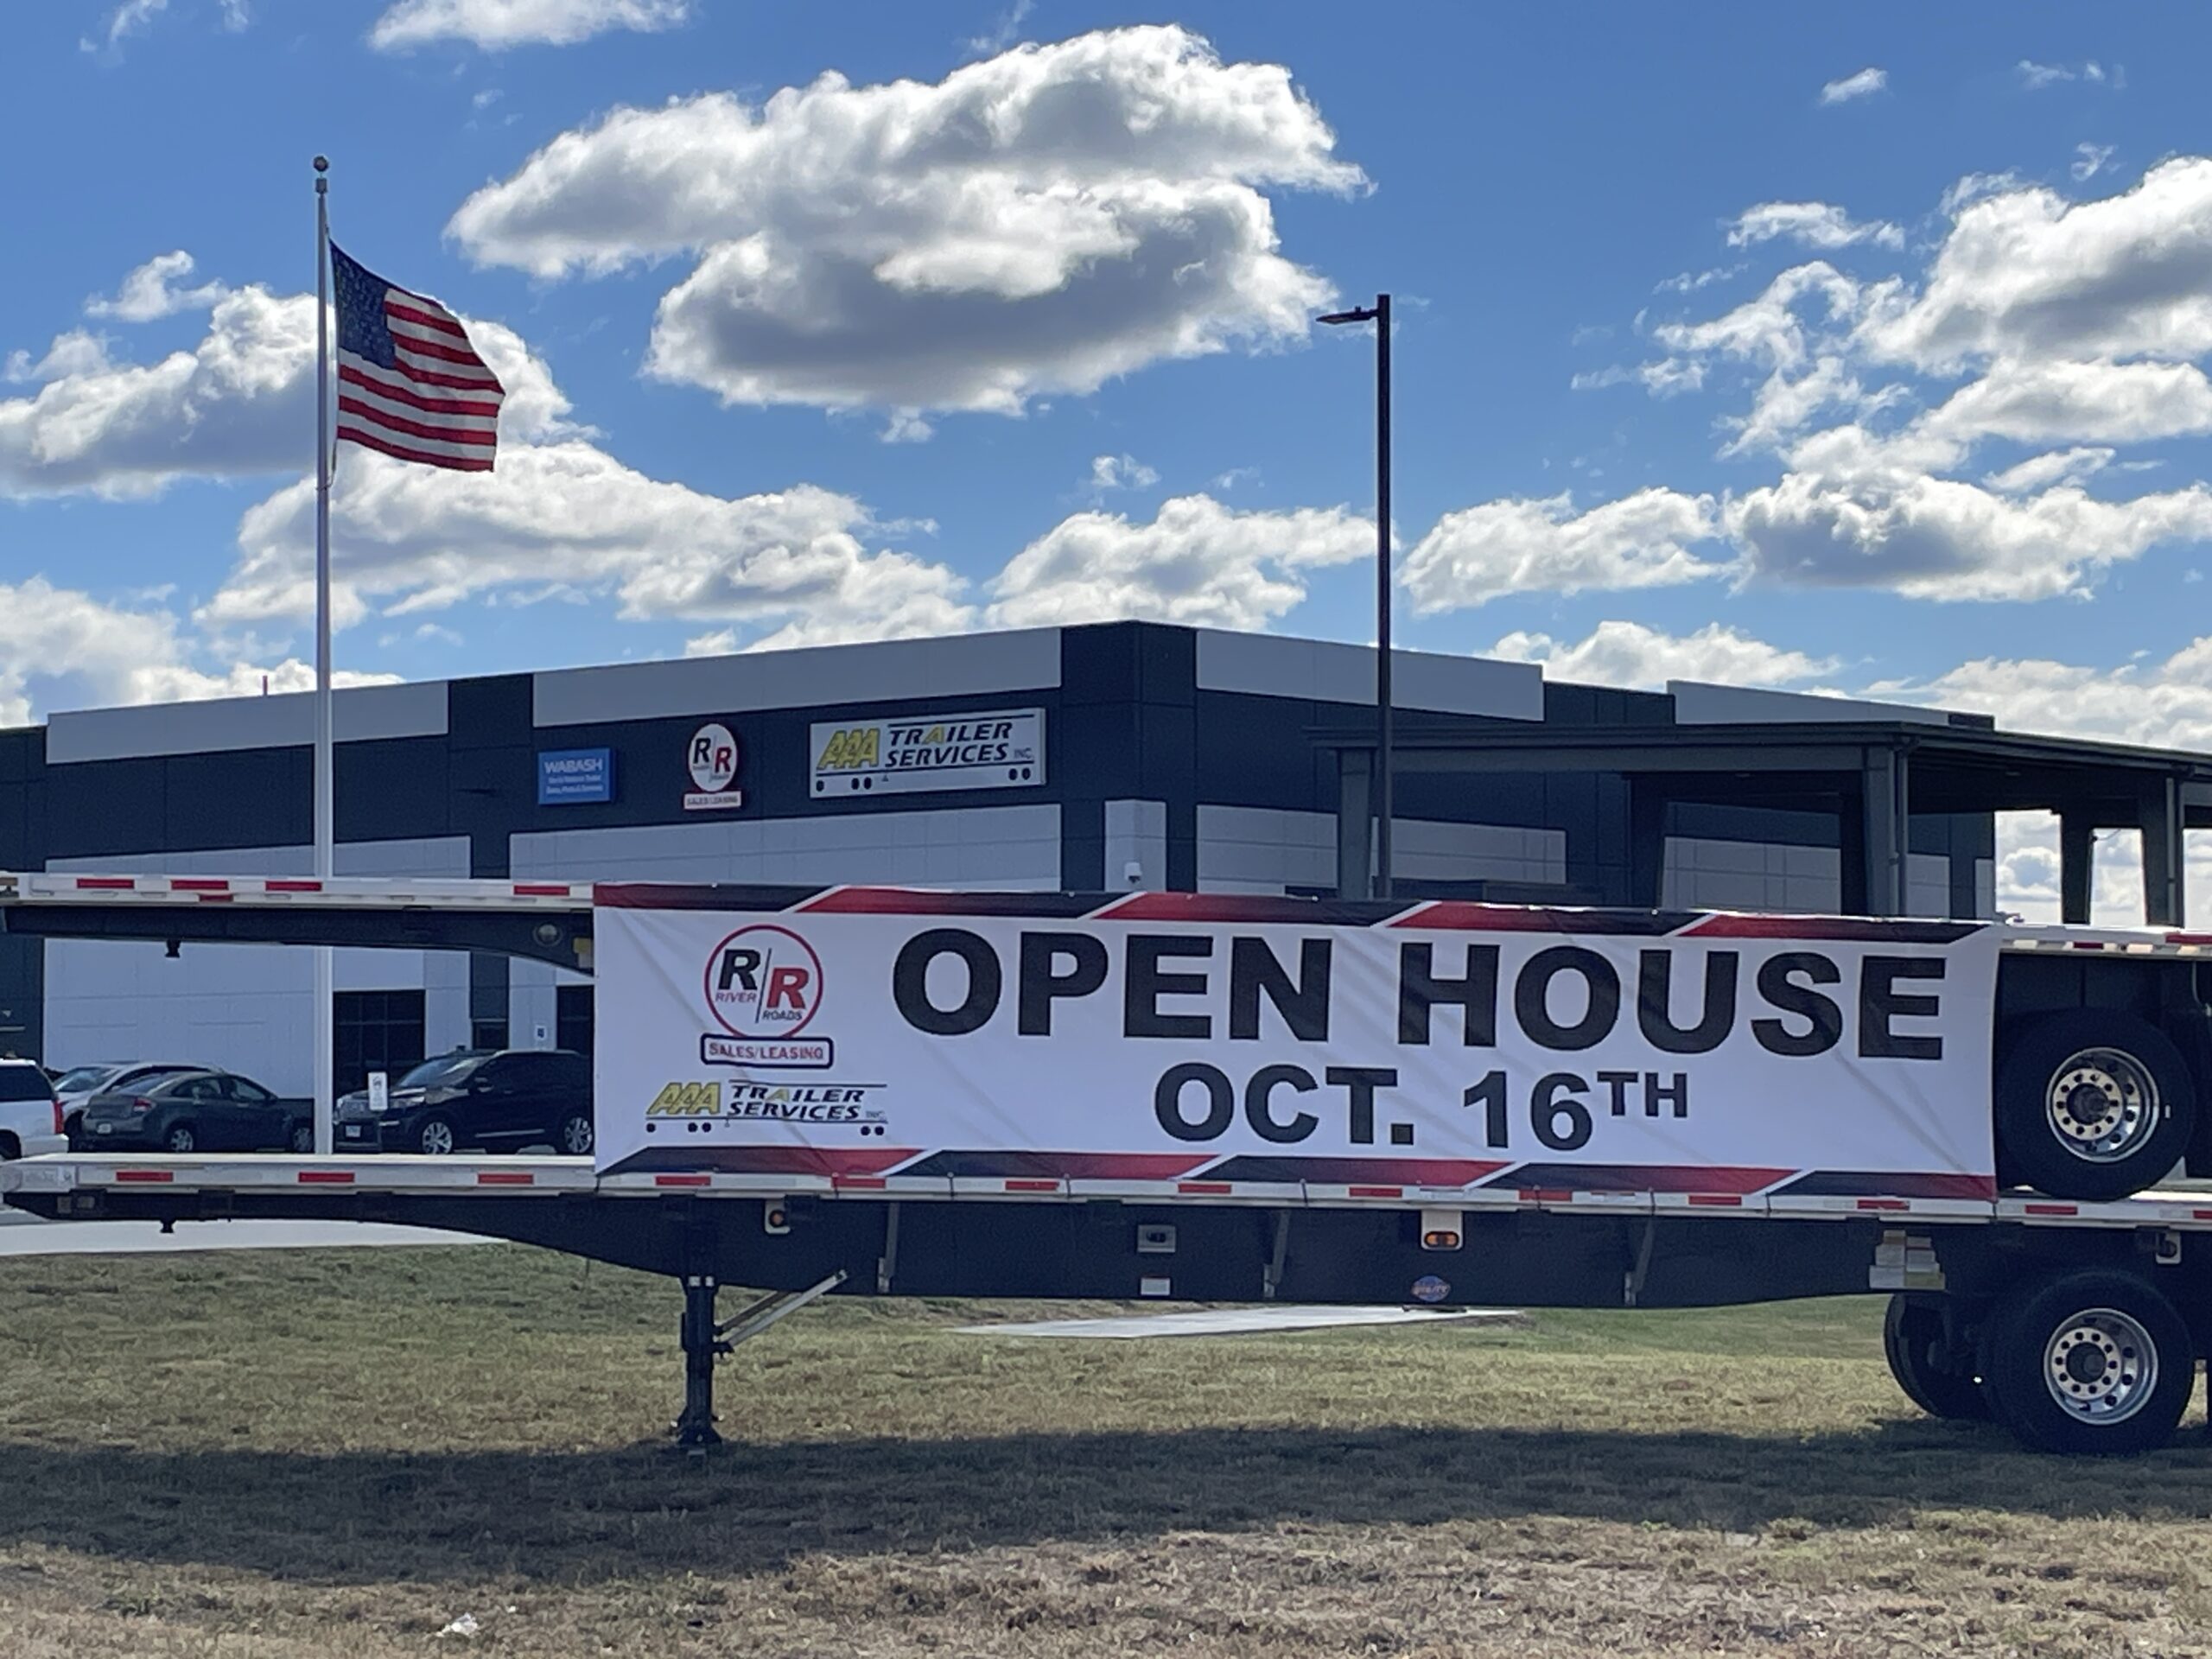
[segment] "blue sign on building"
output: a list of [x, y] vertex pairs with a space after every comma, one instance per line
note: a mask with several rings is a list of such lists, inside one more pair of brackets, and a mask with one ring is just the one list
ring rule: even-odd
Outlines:
[[611, 802], [614, 798], [614, 756], [611, 748], [539, 753], [537, 803], [541, 805]]

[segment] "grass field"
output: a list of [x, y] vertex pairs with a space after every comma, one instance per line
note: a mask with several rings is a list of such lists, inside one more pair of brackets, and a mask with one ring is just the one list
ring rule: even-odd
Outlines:
[[[738, 1443], [708, 1462], [675, 1455], [658, 1438], [679, 1395], [675, 1293], [666, 1283], [509, 1248], [16, 1261], [0, 1282], [0, 1654], [43, 1656], [874, 1655], [2212, 1654], [2212, 1460], [2197, 1414], [2177, 1449], [2126, 1465], [2069, 1464], [2026, 1456], [1994, 1431], [1927, 1421], [1902, 1402], [1880, 1363], [1877, 1300], [1692, 1314], [1541, 1313], [1530, 1329], [1437, 1328], [1136, 1343], [1064, 1343], [958, 1336], [954, 1322], [1027, 1308], [852, 1301], [803, 1311], [722, 1368], [722, 1428]], [[478, 1635], [438, 1637], [463, 1612]]]

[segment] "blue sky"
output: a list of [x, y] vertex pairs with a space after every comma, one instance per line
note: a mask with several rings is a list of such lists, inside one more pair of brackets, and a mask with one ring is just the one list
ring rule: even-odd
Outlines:
[[2212, 162], [2198, 159], [2207, 21], [2190, 8], [1421, 8], [1362, 32], [1339, 4], [771, 6], [745, 0], [60, 0], [14, 11], [0, 145], [40, 160], [0, 179], [16, 254], [0, 272], [0, 719], [92, 703], [297, 685], [308, 637], [312, 154], [331, 156], [334, 229], [353, 254], [462, 314], [511, 385], [497, 477], [469, 480], [340, 452], [341, 669], [407, 677], [1132, 614], [1359, 639], [1371, 637], [1371, 340], [1307, 324], [1326, 305], [1395, 294], [1401, 638], [1429, 650], [1543, 658], [1556, 676], [1649, 684], [1688, 677], [1948, 702], [2036, 728], [2212, 745], [2202, 440], [2212, 428]]

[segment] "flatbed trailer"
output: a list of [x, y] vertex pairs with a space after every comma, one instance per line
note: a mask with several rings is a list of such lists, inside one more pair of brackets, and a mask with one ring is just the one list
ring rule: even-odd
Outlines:
[[[54, 1220], [125, 1219], [196, 1224], [243, 1217], [346, 1219], [431, 1227], [521, 1242], [676, 1278], [683, 1287], [686, 1392], [677, 1437], [692, 1447], [713, 1444], [715, 1359], [803, 1302], [825, 1294], [1199, 1300], [1681, 1307], [1888, 1290], [1887, 1358], [1907, 1395], [1940, 1417], [1995, 1419], [2031, 1445], [2056, 1452], [2126, 1452], [2164, 1443], [2186, 1408], [2201, 1357], [2212, 1352], [2212, 1191], [2170, 1186], [2103, 1202], [2011, 1191], [1973, 1196], [1760, 1190], [1618, 1191], [1539, 1185], [1211, 1179], [1203, 1165], [1154, 1178], [1014, 1173], [991, 1176], [650, 1169], [599, 1173], [586, 1159], [162, 1157], [66, 1154], [0, 1166], [0, 1198]], [[591, 887], [579, 883], [341, 881], [0, 875], [0, 927], [45, 936], [496, 950], [591, 969]], [[2015, 928], [2004, 948], [2025, 961], [2036, 1004], [2200, 1010], [2199, 979], [2212, 939], [2178, 932]], [[767, 1293], [735, 1319], [718, 1319], [717, 1291], [727, 1283]], [[2084, 993], [2090, 963], [2114, 969]]]

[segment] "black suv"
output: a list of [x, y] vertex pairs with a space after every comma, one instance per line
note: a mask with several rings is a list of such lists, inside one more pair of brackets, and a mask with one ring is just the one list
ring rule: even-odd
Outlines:
[[335, 1145], [340, 1152], [367, 1148], [440, 1155], [470, 1147], [505, 1151], [546, 1144], [563, 1154], [588, 1155], [594, 1147], [591, 1064], [584, 1056], [567, 1051], [457, 1051], [421, 1063], [391, 1084], [386, 1110], [373, 1112], [366, 1092], [350, 1093], [336, 1103]]

